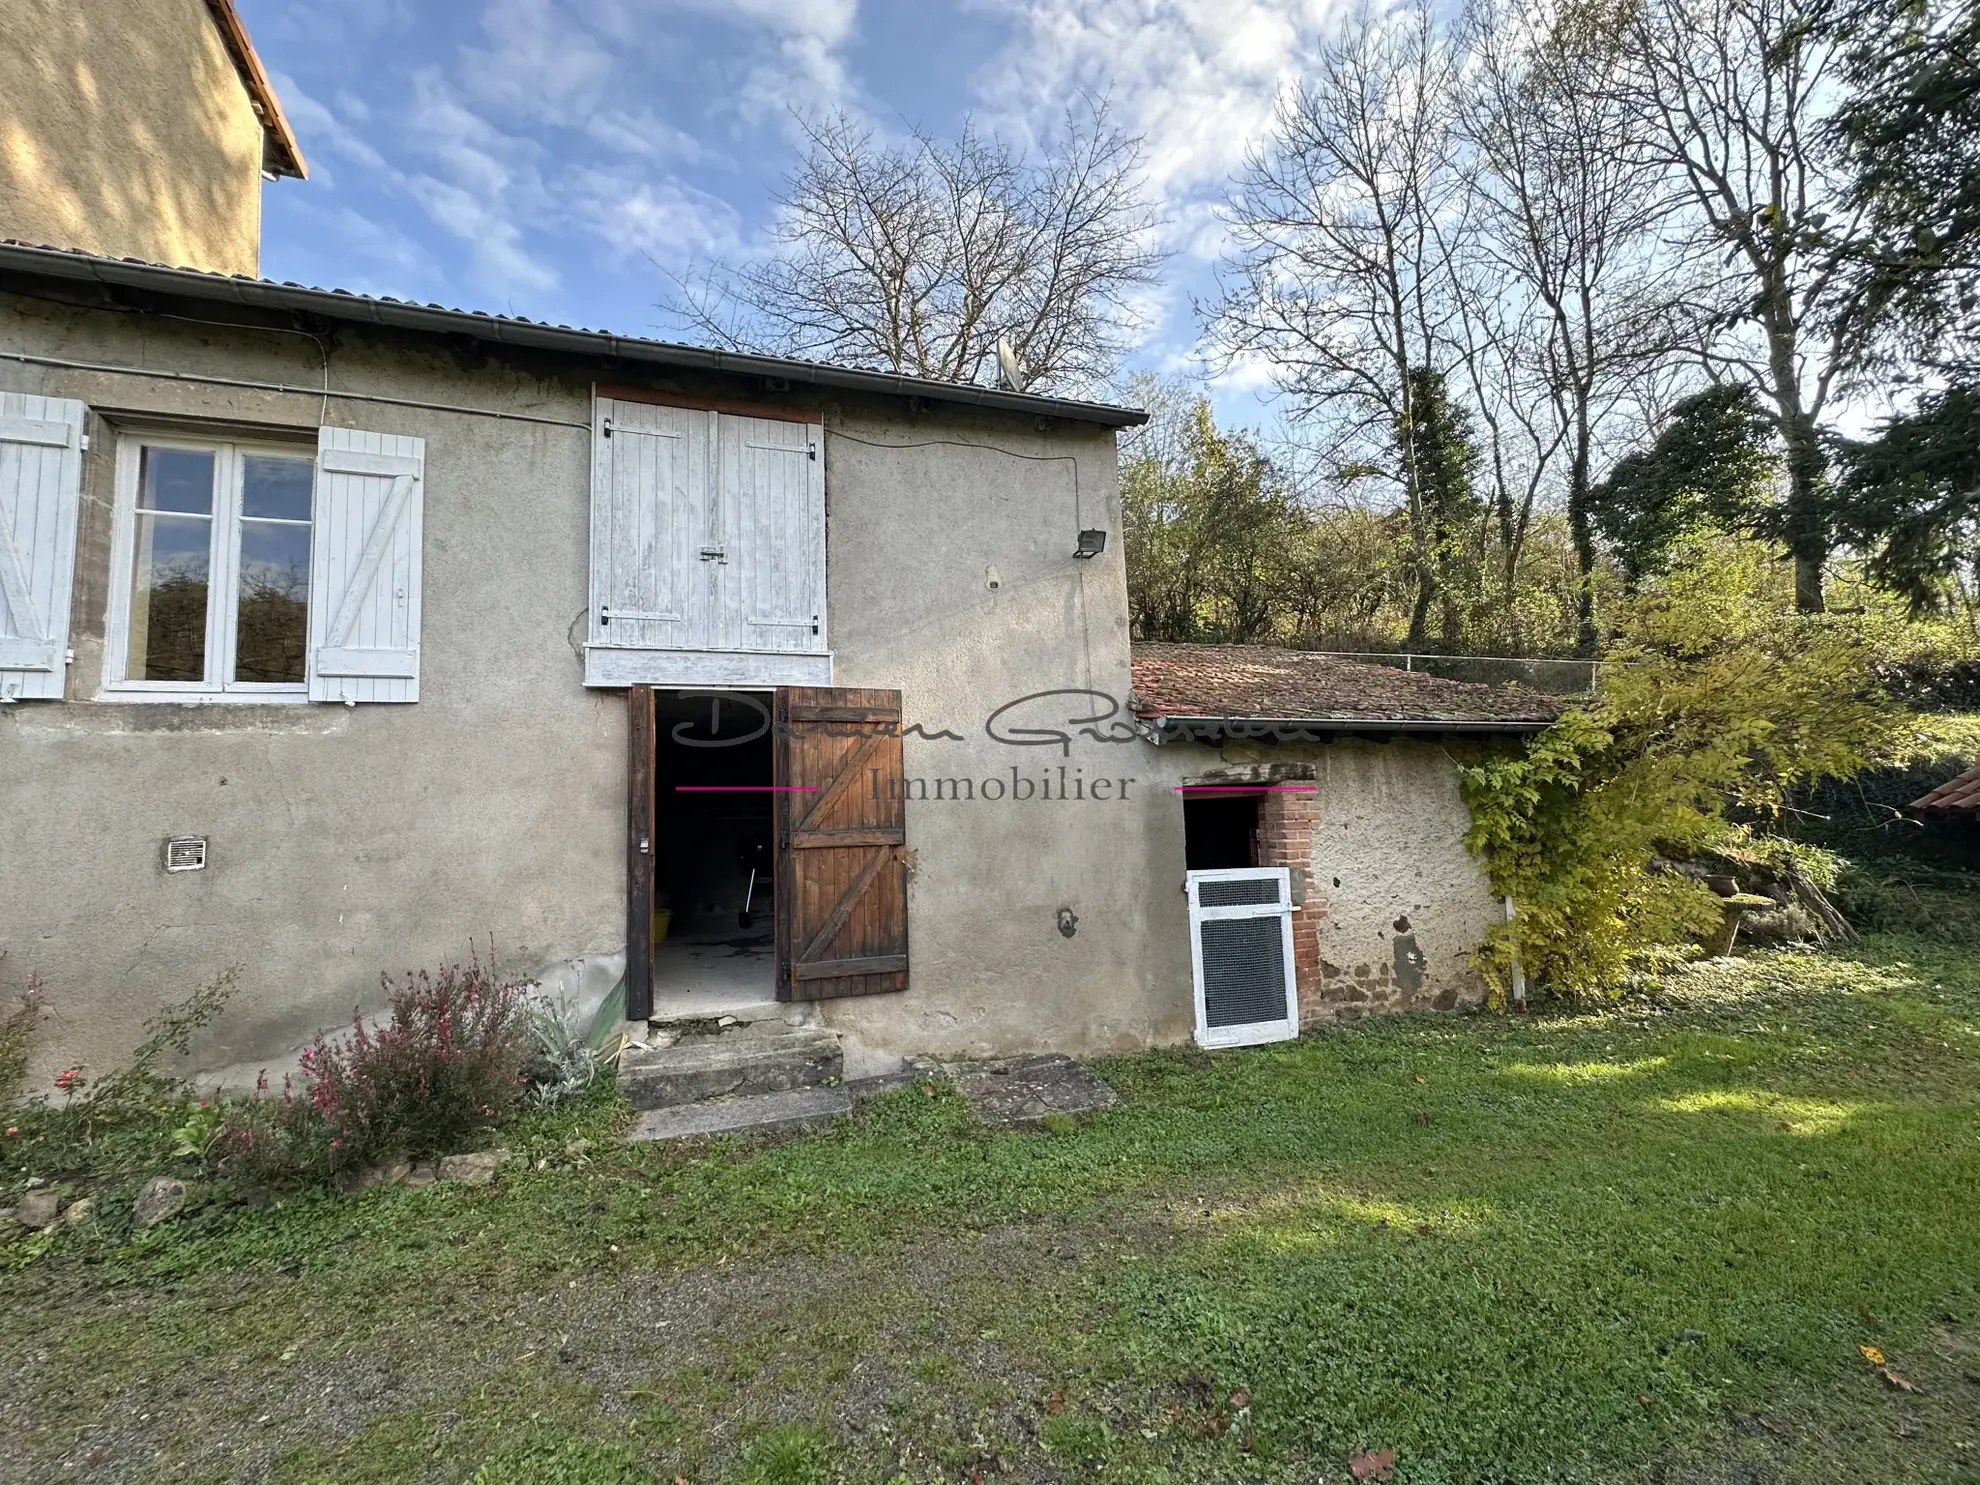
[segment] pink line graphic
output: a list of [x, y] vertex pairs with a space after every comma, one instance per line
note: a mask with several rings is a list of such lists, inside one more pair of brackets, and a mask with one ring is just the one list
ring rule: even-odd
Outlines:
[[676, 792], [818, 792], [822, 786], [813, 785], [769, 786], [732, 785], [730, 786], [674, 786]]
[[1200, 785], [1177, 785], [1171, 787], [1176, 792], [1231, 794], [1250, 794], [1260, 792], [1317, 792], [1317, 784], [1247, 785], [1240, 784], [1223, 785], [1204, 784]]

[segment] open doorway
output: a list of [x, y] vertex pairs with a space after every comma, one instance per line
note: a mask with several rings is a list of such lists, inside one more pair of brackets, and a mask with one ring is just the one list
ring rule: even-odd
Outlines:
[[653, 1016], [660, 1017], [719, 1015], [775, 999], [772, 694], [767, 692], [657, 691], [654, 698]]
[[1186, 869], [1190, 871], [1234, 869], [1256, 866], [1259, 862], [1259, 795], [1227, 793], [1206, 789], [1184, 793], [1184, 810]]

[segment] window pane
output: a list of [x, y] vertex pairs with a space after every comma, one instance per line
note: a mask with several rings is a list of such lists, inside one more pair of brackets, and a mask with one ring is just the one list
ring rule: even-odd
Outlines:
[[314, 464], [309, 458], [250, 455], [244, 459], [242, 510], [243, 517], [306, 521], [310, 519]]
[[141, 513], [136, 522], [136, 558], [131, 591], [128, 675], [129, 679], [204, 682], [211, 522], [203, 518]]
[[138, 506], [143, 510], [211, 515], [216, 455], [212, 452], [146, 446], [142, 448]]
[[[306, 679], [307, 600], [310, 544], [308, 526], [241, 521], [235, 681], [302, 684]], [[307, 511], [307, 484], [302, 491]]]

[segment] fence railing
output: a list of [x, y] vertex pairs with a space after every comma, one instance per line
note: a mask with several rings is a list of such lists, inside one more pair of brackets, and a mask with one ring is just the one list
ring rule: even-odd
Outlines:
[[1314, 650], [1309, 653], [1438, 676], [1447, 679], [1494, 685], [1516, 683], [1551, 695], [1586, 695], [1598, 688], [1601, 663], [1596, 660], [1493, 656], [1464, 656], [1407, 652], [1383, 652]]

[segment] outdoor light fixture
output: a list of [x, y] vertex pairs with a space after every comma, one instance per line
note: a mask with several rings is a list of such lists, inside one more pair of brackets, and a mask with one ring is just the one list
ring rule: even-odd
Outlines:
[[1080, 531], [1076, 550], [1072, 556], [1079, 559], [1091, 559], [1104, 552], [1107, 533], [1101, 529], [1089, 529]]

